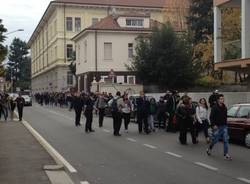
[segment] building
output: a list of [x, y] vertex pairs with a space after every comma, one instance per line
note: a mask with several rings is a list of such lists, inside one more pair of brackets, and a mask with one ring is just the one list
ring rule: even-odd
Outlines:
[[167, 20], [164, 16], [167, 9], [165, 6], [166, 0], [111, 0], [107, 1], [101, 0], [55, 0], [50, 3], [28, 42], [28, 44], [31, 50], [32, 66], [32, 87], [33, 93], [47, 91], [62, 91], [68, 89], [74, 85], [73, 77], [68, 67], [70, 59], [75, 48], [74, 43], [71, 39], [72, 38], [81, 31], [113, 13], [124, 13], [133, 11], [148, 14], [151, 18], [160, 22]]
[[90, 91], [91, 82], [96, 79], [101, 82], [107, 81], [112, 77], [113, 83], [134, 85], [138, 83], [134, 72], [128, 71], [127, 66], [130, 66], [135, 50], [136, 39], [139, 35], [143, 36], [152, 33], [153, 27], [160, 27], [162, 24], [151, 19], [150, 15], [129, 13], [131, 14], [113, 15], [109, 15], [97, 23], [85, 29], [74, 37], [76, 48], [76, 57], [77, 73], [79, 81], [78, 84], [79, 85], [78, 89], [86, 91]]
[[[250, 10], [250, 1], [248, 0], [214, 0], [214, 55], [215, 69], [218, 70], [236, 71], [237, 72], [248, 74], [248, 86], [250, 89]], [[225, 7], [239, 7], [241, 10], [241, 57], [240, 59], [228, 60], [223, 60], [222, 53], [222, 43], [221, 24], [221, 9]]]

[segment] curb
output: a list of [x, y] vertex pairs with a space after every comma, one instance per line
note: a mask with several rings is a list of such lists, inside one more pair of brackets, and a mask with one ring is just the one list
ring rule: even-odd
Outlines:
[[[48, 153], [54, 160], [55, 161], [57, 165], [53, 166], [44, 166], [45, 173], [46, 173], [50, 180], [52, 184], [58, 184], [58, 181], [59, 179], [63, 182], [59, 182], [59, 183], [64, 184], [74, 184], [74, 183], [66, 173], [64, 170], [68, 170], [71, 173], [77, 173], [77, 170], [72, 166], [62, 157], [60, 153], [59, 153], [42, 137], [27, 121], [23, 120], [22, 123], [24, 126], [40, 144]], [[18, 117], [18, 115], [16, 111], [14, 112], [17, 117]], [[62, 168], [64, 169], [62, 170], [60, 170]]]

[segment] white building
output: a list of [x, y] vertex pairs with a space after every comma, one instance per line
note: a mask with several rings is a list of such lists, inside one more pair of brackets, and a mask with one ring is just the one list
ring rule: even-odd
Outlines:
[[[248, 84], [250, 89], [250, 0], [214, 0], [214, 55], [215, 69], [218, 70], [224, 70], [235, 71], [243, 73], [248, 74], [248, 80], [249, 78]], [[241, 59], [236, 59], [224, 61], [222, 55], [222, 36], [223, 36], [221, 32], [222, 28], [221, 19], [221, 9], [225, 7], [237, 7], [241, 9]]]
[[149, 15], [109, 15], [96, 24], [85, 29], [73, 38], [76, 46], [76, 63], [77, 73], [79, 80], [79, 90], [89, 91], [91, 83], [95, 78], [103, 82], [109, 78], [110, 71], [113, 71], [115, 75], [113, 82], [117, 83], [136, 84], [140, 81], [137, 80], [134, 72], [128, 71], [127, 66], [131, 65], [132, 58], [134, 54], [135, 50], [136, 38], [140, 35], [146, 35], [152, 32], [152, 28], [155, 26], [160, 26], [160, 23], [151, 19]]

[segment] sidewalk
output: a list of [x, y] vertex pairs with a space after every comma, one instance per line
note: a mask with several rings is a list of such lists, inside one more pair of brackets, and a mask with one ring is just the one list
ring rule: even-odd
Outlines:
[[25, 127], [22, 123], [17, 121], [11, 122], [10, 121], [6, 122], [0, 121], [0, 183], [3, 184], [49, 184], [51, 183], [48, 177], [43, 169], [43, 166], [48, 165], [53, 165], [56, 163], [35, 139]]

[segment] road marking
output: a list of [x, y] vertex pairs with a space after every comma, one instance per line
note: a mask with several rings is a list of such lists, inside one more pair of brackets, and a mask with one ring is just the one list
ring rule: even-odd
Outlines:
[[143, 144], [144, 146], [152, 149], [156, 149], [158, 148], [154, 146], [149, 144]]
[[112, 132], [110, 130], [104, 129], [103, 130], [104, 132], [108, 133]]
[[211, 170], [216, 171], [219, 169], [212, 166], [199, 162], [195, 162], [195, 164], [203, 167]]
[[137, 142], [135, 139], [131, 138], [126, 138], [128, 141], [133, 142]]
[[240, 178], [236, 178], [239, 180], [246, 183], [250, 184], [250, 180], [245, 178], [239, 177]]
[[21, 122], [24, 124], [24, 125], [38, 141], [48, 152], [54, 159], [58, 165], [63, 165], [72, 173], [76, 173], [77, 171], [67, 160], [63, 158], [64, 157], [50, 145], [36, 130], [32, 128], [32, 126], [26, 121]]
[[80, 184], [89, 184], [89, 182], [85, 181], [81, 181]]
[[182, 156], [171, 152], [165, 152], [165, 153], [178, 158], [182, 158]]

